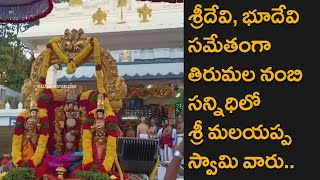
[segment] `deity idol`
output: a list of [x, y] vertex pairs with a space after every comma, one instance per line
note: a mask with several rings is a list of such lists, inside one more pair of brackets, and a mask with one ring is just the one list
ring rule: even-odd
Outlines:
[[110, 173], [116, 175], [114, 172], [111, 172], [116, 156], [116, 147], [118, 131], [116, 118], [109, 101], [108, 98], [99, 93], [97, 101], [97, 108], [87, 114], [86, 122], [84, 122], [83, 129], [82, 139], [83, 159], [84, 170], [91, 170], [94, 166], [102, 173]]
[[81, 121], [80, 114], [77, 102], [77, 94], [75, 91], [71, 90], [71, 91], [67, 92], [66, 103], [64, 108], [66, 120], [60, 124], [62, 128], [63, 126], [64, 132], [63, 130], [64, 143], [65, 147], [64, 148], [64, 154], [72, 152], [76, 152], [80, 150], [79, 143], [80, 145], [80, 141]]
[[38, 109], [36, 101], [32, 99], [29, 111], [24, 111], [17, 117], [15, 126], [13, 139], [12, 146], [12, 158], [14, 166], [19, 167], [24, 167], [35, 168], [36, 176], [43, 176], [46, 172], [46, 168], [42, 160], [43, 157], [46, 152], [47, 144], [49, 136], [48, 135], [48, 128], [49, 128], [47, 115], [47, 111], [44, 109]]

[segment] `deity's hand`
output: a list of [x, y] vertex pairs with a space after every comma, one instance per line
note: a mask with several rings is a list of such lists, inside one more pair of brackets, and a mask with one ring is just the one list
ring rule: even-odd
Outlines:
[[63, 121], [59, 121], [59, 125], [62, 130], [64, 127], [64, 122]]
[[39, 124], [38, 122], [37, 127], [36, 125], [38, 132], [40, 130], [41, 126], [40, 122]]
[[95, 126], [91, 126], [91, 131], [94, 132], [95, 128]]

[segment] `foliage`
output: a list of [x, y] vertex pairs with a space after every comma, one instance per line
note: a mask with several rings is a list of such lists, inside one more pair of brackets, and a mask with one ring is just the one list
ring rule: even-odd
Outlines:
[[5, 74], [5, 76], [0, 77], [0, 83], [12, 89], [20, 92], [22, 86], [25, 79], [29, 76], [31, 69], [32, 63], [34, 59], [33, 53], [21, 40], [17, 38], [18, 34], [25, 31], [31, 27], [39, 24], [39, 21], [36, 21], [32, 23], [16, 24], [0, 24], [0, 74]]
[[3, 179], [4, 180], [33, 180], [35, 179], [35, 175], [33, 170], [29, 168], [15, 168], [11, 170], [10, 170]]
[[80, 178], [88, 180], [110, 180], [110, 177], [106, 174], [104, 174], [100, 173], [96, 167], [97, 166], [94, 166], [91, 171], [80, 171], [76, 172], [75, 176], [78, 178]]

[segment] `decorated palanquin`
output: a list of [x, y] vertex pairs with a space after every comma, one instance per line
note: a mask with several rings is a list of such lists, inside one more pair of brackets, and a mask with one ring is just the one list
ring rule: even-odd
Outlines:
[[[117, 138], [122, 134], [118, 126], [117, 113], [122, 105], [122, 99], [126, 96], [127, 88], [122, 77], [118, 77], [117, 67], [115, 61], [109, 53], [100, 47], [97, 38], [85, 37], [83, 29], [71, 31], [67, 29], [63, 37], [55, 37], [50, 40], [45, 51], [41, 55], [37, 57], [33, 64], [30, 78], [26, 80], [22, 89], [23, 97], [25, 101], [25, 110], [18, 116], [15, 127], [12, 146], [12, 159], [15, 167], [26, 167], [33, 168], [37, 177], [41, 177], [44, 175], [51, 175], [57, 177], [57, 169], [66, 168], [65, 178], [74, 178], [77, 171], [89, 171], [93, 170], [123, 179], [123, 175], [117, 159]], [[76, 71], [77, 67], [88, 62], [93, 62], [96, 66], [97, 90], [91, 90], [82, 92], [75, 89], [49, 89], [45, 88], [48, 68], [52, 65], [57, 64], [65, 64], [67, 67], [67, 73], [72, 74]]]

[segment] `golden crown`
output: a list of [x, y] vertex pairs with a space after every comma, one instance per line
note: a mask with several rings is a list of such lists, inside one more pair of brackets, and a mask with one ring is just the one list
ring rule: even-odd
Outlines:
[[38, 109], [37, 102], [34, 98], [32, 98], [30, 104], [30, 110], [37, 110]]
[[77, 100], [78, 95], [76, 91], [74, 89], [70, 89], [70, 90], [66, 92], [66, 102], [76, 102]]
[[99, 94], [97, 98], [97, 110], [104, 110], [104, 98], [103, 94]]

